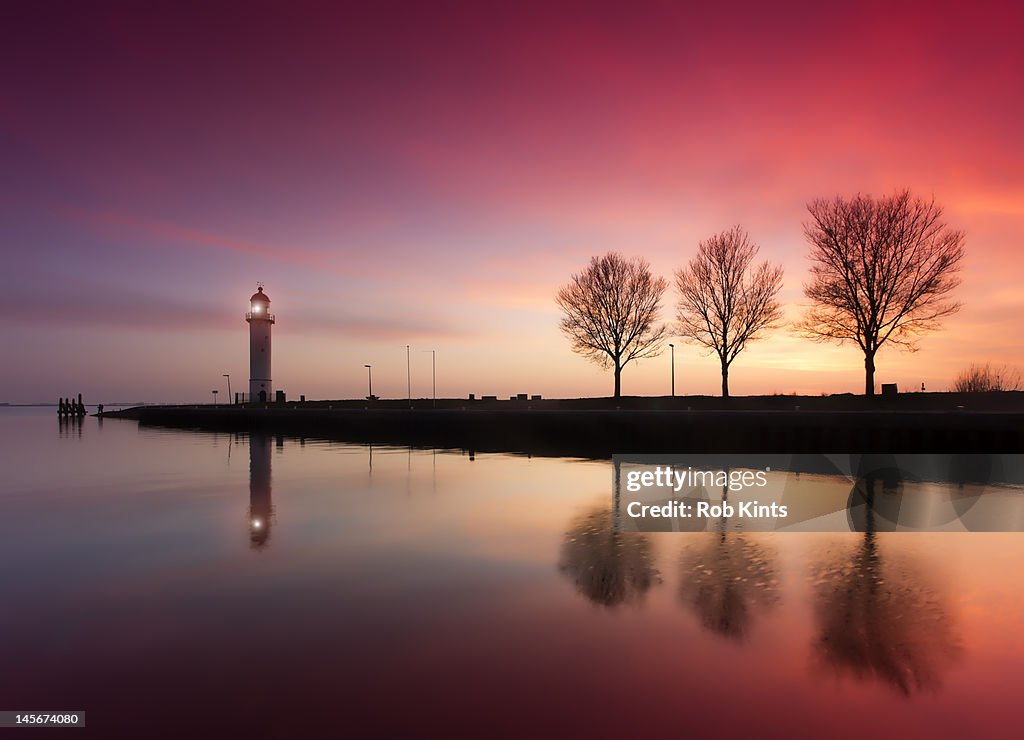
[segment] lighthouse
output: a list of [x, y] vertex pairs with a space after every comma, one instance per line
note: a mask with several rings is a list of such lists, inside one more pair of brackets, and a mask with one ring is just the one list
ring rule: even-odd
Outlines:
[[267, 403], [271, 398], [271, 330], [276, 318], [270, 311], [270, 300], [260, 284], [257, 292], [250, 297], [250, 310], [246, 315], [246, 320], [249, 325], [250, 343], [250, 359], [249, 402]]

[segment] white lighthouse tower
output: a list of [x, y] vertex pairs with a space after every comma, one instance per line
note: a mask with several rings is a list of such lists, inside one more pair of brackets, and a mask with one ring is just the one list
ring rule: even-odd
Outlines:
[[263, 291], [263, 286], [259, 285], [258, 290], [250, 299], [250, 310], [245, 316], [250, 328], [250, 362], [249, 401], [264, 403], [271, 401], [272, 386], [271, 375], [271, 329], [276, 319], [270, 311], [270, 299]]

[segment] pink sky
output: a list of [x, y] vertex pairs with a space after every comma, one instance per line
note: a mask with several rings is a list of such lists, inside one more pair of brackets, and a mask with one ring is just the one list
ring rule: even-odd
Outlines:
[[[90, 400], [204, 401], [228, 372], [240, 390], [247, 375], [247, 298], [262, 280], [276, 312], [274, 382], [292, 396], [351, 397], [365, 394], [365, 362], [374, 364], [374, 391], [389, 397], [405, 394], [405, 344], [413, 345], [413, 394], [430, 395], [430, 349], [437, 349], [439, 395], [541, 393], [547, 396], [608, 395], [612, 376], [571, 353], [559, 331], [554, 292], [592, 256], [611, 249], [644, 257], [666, 278], [691, 256], [699, 240], [739, 222], [786, 273], [783, 297], [790, 319], [798, 315], [807, 266], [801, 225], [812, 197], [909, 188], [944, 205], [949, 223], [968, 232], [960, 312], [912, 353], [882, 350], [877, 381], [944, 391], [959, 368], [976, 361], [1024, 367], [1019, 332], [1024, 261], [1024, 148], [1021, 143], [1024, 10], [1017, 4], [876, 3], [692, 6], [664, 3], [373, 4], [352, 9], [336, 4], [185, 8], [66, 3], [58, 13], [25, 11], [0, 31], [5, 78], [0, 134], [5, 176], [0, 182], [0, 234], [5, 274], [0, 339], [7, 348], [0, 401], [47, 401], [81, 391]], [[817, 345], [779, 330], [741, 355], [730, 372], [733, 394], [862, 390], [862, 360], [854, 348]], [[716, 393], [719, 383], [715, 359], [676, 341], [677, 390], [684, 393]], [[625, 369], [625, 394], [667, 394], [670, 363], [666, 355]], [[676, 296], [668, 293], [663, 314], [671, 320]]]

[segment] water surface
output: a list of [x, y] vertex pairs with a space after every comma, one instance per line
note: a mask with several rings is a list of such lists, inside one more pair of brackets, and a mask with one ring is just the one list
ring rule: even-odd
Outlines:
[[875, 733], [933, 737], [1024, 736], [1016, 682], [1024, 671], [1024, 534], [615, 533], [611, 532], [611, 462], [373, 447], [303, 440], [159, 430], [113, 419], [60, 426], [51, 409], [0, 409], [0, 709], [85, 709], [91, 735], [137, 737], [386, 735], [573, 736], [606, 737], [763, 734], [862, 737]]

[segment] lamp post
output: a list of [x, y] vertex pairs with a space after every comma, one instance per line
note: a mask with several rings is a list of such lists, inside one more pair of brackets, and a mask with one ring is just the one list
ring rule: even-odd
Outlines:
[[671, 358], [671, 395], [674, 399], [675, 395], [675, 382], [674, 359], [674, 344], [669, 343]]
[[424, 352], [428, 352], [432, 354], [432, 407], [436, 408], [436, 350], [424, 350]]
[[409, 407], [412, 408], [411, 397], [411, 366], [410, 345], [406, 345], [407, 353], [407, 395], [408, 399]]
[[212, 392], [214, 405], [216, 406], [216, 402], [218, 391], [217, 389], [214, 389], [210, 392]]
[[369, 364], [365, 364], [364, 366], [368, 371], [368, 400], [373, 400], [372, 387], [372, 366]]
[[230, 374], [222, 374], [227, 380], [227, 386], [229, 397], [229, 404], [233, 403], [233, 397], [231, 391]]

